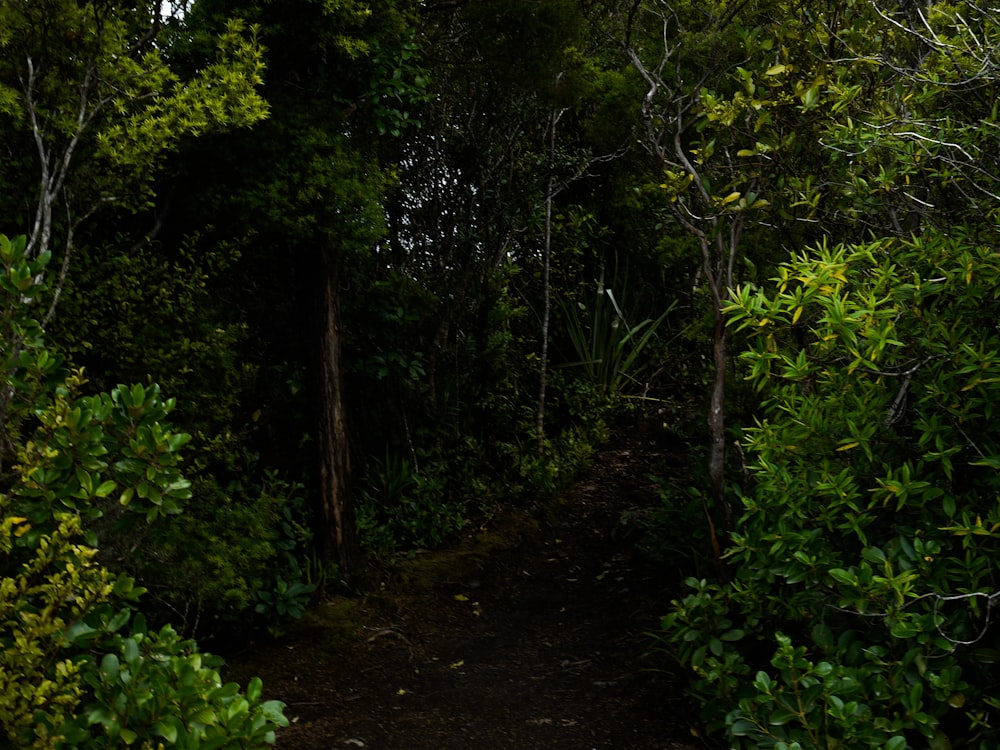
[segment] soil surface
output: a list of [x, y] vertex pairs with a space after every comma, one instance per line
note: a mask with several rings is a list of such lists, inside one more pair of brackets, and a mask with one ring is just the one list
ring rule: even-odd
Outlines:
[[393, 566], [382, 585], [368, 595], [322, 601], [285, 637], [255, 646], [231, 662], [226, 677], [243, 683], [254, 674], [264, 679], [265, 698], [284, 700], [291, 725], [278, 734], [279, 750], [328, 750], [344, 748], [387, 750], [682, 750], [699, 747], [668, 661], [654, 650], [649, 635], [679, 590], [678, 571], [665, 571], [636, 552], [632, 520], [661, 503], [648, 473], [664, 464], [664, 448], [636, 432], [625, 431], [595, 456], [592, 466], [556, 503], [533, 512], [503, 512], [448, 549], [418, 554]]

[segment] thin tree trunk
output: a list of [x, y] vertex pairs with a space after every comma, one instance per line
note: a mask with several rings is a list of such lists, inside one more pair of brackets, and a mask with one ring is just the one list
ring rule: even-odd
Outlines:
[[350, 491], [350, 458], [343, 389], [339, 297], [339, 259], [335, 252], [323, 252], [319, 262], [320, 282], [318, 333], [318, 348], [316, 422], [316, 442], [319, 453], [320, 505], [318, 541], [323, 558], [337, 561], [342, 577], [349, 581], [356, 571], [359, 556], [357, 543], [354, 512]]
[[556, 128], [560, 114], [553, 110], [550, 123], [549, 164], [550, 171], [546, 186], [542, 281], [543, 307], [541, 328], [540, 381], [536, 417], [537, 452], [540, 459], [544, 455], [545, 434], [544, 427], [546, 399], [549, 328], [551, 312], [550, 276], [551, 258], [552, 214], [555, 185], [554, 176], [554, 161], [556, 134]]
[[729, 533], [733, 528], [731, 508], [726, 497], [725, 480], [725, 413], [726, 369], [728, 362], [729, 338], [724, 317], [720, 309], [716, 309], [713, 342], [713, 355], [714, 379], [709, 408], [708, 423], [710, 438], [709, 473], [712, 499], [716, 507], [722, 512], [724, 523], [723, 531]]
[[708, 523], [715, 564], [721, 580], [727, 578], [716, 524], [713, 519], [712, 507], [717, 514], [721, 513], [723, 536], [727, 536], [733, 529], [732, 512], [726, 496], [726, 434], [725, 404], [726, 388], [726, 372], [729, 350], [729, 337], [723, 307], [723, 300], [731, 283], [731, 262], [737, 248], [738, 232], [730, 235], [732, 242], [728, 247], [722, 241], [716, 224], [715, 231], [716, 254], [713, 260], [708, 236], [698, 228], [693, 228], [699, 239], [703, 256], [703, 267], [712, 297], [714, 324], [712, 342], [713, 382], [708, 411], [707, 424], [709, 435], [709, 475], [711, 508], [704, 497], [702, 505]]
[[546, 201], [545, 235], [543, 255], [543, 270], [542, 274], [543, 294], [543, 309], [541, 331], [540, 371], [540, 380], [536, 419], [537, 453], [540, 458], [544, 456], [545, 432], [544, 426], [546, 401], [549, 328], [551, 313], [551, 298], [549, 285], [551, 256], [552, 186], [552, 179], [550, 176], [548, 187], [549, 194]]
[[[656, 67], [648, 69], [626, 36], [622, 46], [633, 66], [649, 86], [642, 105], [649, 148], [664, 167], [680, 167], [690, 178], [691, 189], [682, 202], [676, 194], [669, 207], [680, 226], [699, 242], [702, 258], [702, 268], [712, 295], [714, 326], [712, 344], [714, 375], [707, 422], [710, 443], [709, 462], [710, 493], [702, 498], [702, 506], [709, 528], [715, 562], [721, 578], [727, 577], [713, 513], [721, 515], [724, 536], [734, 530], [732, 511], [726, 497], [725, 468], [725, 395], [729, 342], [723, 310], [725, 299], [733, 285], [735, 260], [740, 248], [744, 215], [720, 210], [707, 181], [690, 157], [690, 144], [686, 142], [685, 133], [698, 117], [691, 112], [698, 101], [696, 96], [685, 95], [682, 90], [697, 92], [714, 71], [711, 64], [705, 66], [701, 82], [689, 88], [679, 84], [679, 79], [664, 80], [663, 72], [680, 47], [666, 47]], [[660, 91], [669, 92], [666, 106], [657, 109], [653, 102]], [[669, 39], [668, 26], [673, 17], [665, 14], [662, 18], [665, 43]], [[741, 5], [737, 3], [720, 23], [728, 25]], [[628, 16], [627, 28], [631, 29], [634, 12]]]

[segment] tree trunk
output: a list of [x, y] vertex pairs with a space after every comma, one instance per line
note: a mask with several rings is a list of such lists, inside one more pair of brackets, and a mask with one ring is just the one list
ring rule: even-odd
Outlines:
[[739, 229], [734, 226], [729, 245], [721, 241], [715, 226], [715, 255], [713, 259], [707, 236], [695, 227], [692, 231], [699, 237], [703, 258], [703, 267], [712, 296], [714, 321], [712, 344], [713, 382], [707, 419], [709, 434], [709, 474], [711, 507], [703, 495], [702, 507], [708, 523], [715, 564], [721, 580], [727, 577], [722, 554], [722, 548], [713, 515], [721, 518], [723, 536], [727, 537], [734, 527], [731, 508], [726, 497], [725, 464], [726, 453], [725, 416], [726, 372], [729, 350], [729, 339], [723, 307], [723, 300], [732, 283], [732, 262], [738, 247]]
[[542, 283], [543, 305], [541, 328], [540, 380], [536, 414], [536, 436], [538, 457], [543, 459], [545, 452], [545, 416], [548, 362], [549, 329], [551, 313], [551, 299], [550, 282], [553, 203], [555, 187], [554, 174], [554, 163], [556, 136], [556, 127], [562, 113], [553, 110], [550, 121], [549, 134], [549, 175], [546, 185]]
[[319, 307], [317, 319], [319, 360], [316, 366], [316, 443], [319, 454], [319, 506], [317, 539], [323, 559], [337, 561], [342, 578], [349, 580], [356, 571], [359, 556], [353, 507], [350, 491], [350, 459], [343, 388], [339, 296], [339, 256], [335, 251], [322, 252], [318, 263]]
[[708, 423], [710, 438], [709, 471], [711, 494], [715, 507], [722, 513], [723, 523], [723, 531], [727, 533], [733, 530], [732, 512], [726, 496], [725, 483], [725, 412], [726, 370], [728, 357], [729, 339], [722, 310], [718, 308], [714, 311], [715, 315], [713, 346], [714, 381], [709, 406]]

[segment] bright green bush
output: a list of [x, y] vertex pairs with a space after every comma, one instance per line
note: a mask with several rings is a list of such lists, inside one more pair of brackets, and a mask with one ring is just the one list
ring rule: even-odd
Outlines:
[[[14, 746], [38, 748], [51, 747], [65, 739], [68, 724], [77, 714], [82, 698], [82, 663], [68, 650], [63, 649], [67, 631], [78, 623], [82, 616], [107, 602], [115, 587], [111, 576], [93, 561], [95, 550], [73, 543], [79, 535], [79, 520], [71, 515], [62, 519], [54, 533], [40, 538], [30, 555], [14, 555], [15, 544], [32, 529], [26, 518], [10, 514], [7, 496], [0, 496], [0, 560], [3, 576], [0, 580], [0, 723], [5, 740]], [[17, 556], [25, 559], [17, 565]]]
[[770, 288], [738, 288], [728, 309], [731, 322], [749, 334], [749, 349], [741, 356], [751, 382], [763, 396], [763, 415], [743, 440], [753, 481], [727, 557], [732, 580], [722, 585], [693, 581], [694, 590], [664, 619], [664, 635], [694, 675], [693, 691], [701, 700], [708, 725], [725, 730], [734, 748], [994, 748], [1000, 740], [1000, 700], [996, 698], [997, 631], [991, 613], [1000, 591], [1000, 435], [994, 407], [1000, 400], [1000, 254], [955, 230], [948, 236], [931, 233], [909, 240], [878, 240], [862, 246], [822, 247], [781, 264]]
[[80, 543], [79, 518], [60, 512], [54, 533], [39, 536], [33, 550], [23, 541], [32, 537], [28, 519], [8, 514], [8, 497], [0, 498], [0, 563], [4, 577], [0, 581], [0, 731], [8, 746], [31, 748], [75, 747], [84, 748], [149, 747], [210, 748], [255, 748], [273, 744], [275, 728], [286, 724], [279, 702], [261, 702], [261, 681], [253, 680], [244, 695], [234, 683], [223, 684], [217, 670], [221, 660], [198, 652], [194, 642], [182, 640], [168, 625], [154, 633], [148, 632], [142, 615], [135, 615], [130, 605], [141, 593], [128, 578], [113, 576], [95, 560], [96, 550]]
[[129, 577], [111, 574], [98, 560], [97, 541], [127, 545], [129, 533], [170, 514], [180, 514], [191, 492], [179, 469], [179, 451], [189, 437], [175, 431], [164, 421], [173, 404], [160, 398], [158, 387], [122, 386], [99, 396], [80, 395], [86, 381], [79, 371], [67, 375], [58, 359], [43, 348], [41, 330], [30, 314], [46, 258], [26, 259], [23, 240], [0, 237], [0, 318], [3, 345], [0, 390], [3, 473], [0, 477], [0, 738], [4, 747], [110, 747], [258, 748], [273, 742], [275, 728], [286, 723], [278, 703], [261, 701], [259, 681], [252, 682], [244, 695], [235, 684], [223, 685], [217, 670], [220, 661], [198, 652], [193, 642], [181, 640], [169, 626], [151, 633], [133, 607], [141, 592]]

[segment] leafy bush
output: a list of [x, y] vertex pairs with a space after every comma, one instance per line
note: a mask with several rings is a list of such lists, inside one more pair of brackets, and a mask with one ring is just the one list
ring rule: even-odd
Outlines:
[[[276, 633], [283, 628], [282, 621], [299, 615], [317, 586], [304, 580], [303, 560], [313, 536], [305, 524], [306, 508], [301, 486], [284, 481], [277, 473], [264, 471], [261, 480], [221, 484], [196, 478], [191, 490], [199, 500], [198, 506], [143, 530], [142, 554], [122, 559], [122, 567], [150, 590], [146, 608], [151, 620], [166, 618], [186, 635], [204, 637], [246, 635], [249, 630], [263, 624]], [[295, 607], [286, 597], [290, 590], [297, 595]], [[253, 609], [263, 618], [246, 617]]]
[[357, 526], [363, 546], [377, 556], [384, 557], [400, 549], [439, 546], [447, 537], [464, 526], [466, 509], [463, 501], [449, 498], [447, 483], [447, 468], [449, 464], [443, 456], [427, 457], [427, 466], [419, 473], [411, 461], [400, 455], [387, 452], [384, 459], [374, 459], [362, 480], [357, 511]]
[[216, 670], [219, 661], [197, 651], [193, 642], [181, 640], [169, 626], [153, 634], [132, 608], [142, 591], [126, 576], [115, 575], [97, 561], [99, 538], [126, 545], [128, 534], [169, 514], [181, 513], [191, 487], [180, 473], [178, 452], [189, 438], [164, 422], [173, 404], [160, 398], [158, 386], [118, 387], [106, 394], [84, 397], [82, 372], [68, 374], [43, 346], [40, 327], [30, 314], [47, 258], [27, 259], [24, 240], [0, 237], [0, 303], [3, 349], [0, 395], [2, 414], [4, 472], [0, 482], [0, 732], [9, 746], [39, 748], [65, 747], [106, 748], [129, 744], [199, 748], [258, 748], [273, 742], [275, 728], [286, 723], [279, 703], [262, 702], [258, 680], [242, 695], [235, 684], [223, 685]]
[[76, 715], [81, 699], [81, 664], [62, 648], [68, 628], [85, 613], [105, 604], [114, 590], [111, 576], [93, 561], [95, 550], [72, 543], [79, 534], [79, 519], [65, 516], [53, 533], [38, 538], [35, 545], [15, 551], [15, 546], [32, 529], [27, 519], [10, 513], [7, 495], [0, 495], [0, 561], [3, 575], [0, 586], [0, 724], [6, 741], [21, 747], [51, 747], [65, 739], [66, 726]]
[[1000, 257], [991, 247], [977, 244], [953, 229], [949, 237], [927, 232], [922, 238], [879, 240], [860, 246], [821, 247], [781, 265], [770, 289], [739, 288], [728, 311], [732, 322], [750, 333], [749, 348], [742, 356], [750, 380], [764, 396], [763, 416], [744, 439], [753, 480], [728, 556], [733, 580], [721, 586], [692, 581], [695, 590], [664, 619], [664, 635], [696, 677], [693, 686], [710, 727], [725, 729], [734, 747], [820, 748], [995, 747], [1000, 739], [994, 669], [1000, 657], [991, 611], [1000, 589], [1000, 434], [993, 410], [1000, 397], [1000, 302]]
[[531, 500], [553, 498], [589, 465], [597, 447], [609, 438], [609, 429], [601, 420], [592, 423], [566, 427], [557, 434], [547, 438], [544, 443], [545, 453], [540, 457], [535, 451], [511, 450], [511, 456], [515, 463], [516, 477], [507, 489], [511, 495], [519, 493]]
[[[238, 246], [212, 243], [194, 233], [174, 248], [158, 244], [141, 245], [124, 254], [101, 248], [81, 248], [77, 267], [69, 278], [49, 334], [75, 363], [83, 363], [96, 388], [111, 390], [119, 378], [157, 383], [183, 401], [172, 414], [192, 436], [193, 453], [184, 470], [199, 503], [158, 523], [102, 537], [101, 549], [104, 562], [133, 576], [150, 591], [144, 607], [151, 622], [170, 621], [184, 635], [202, 637], [239, 635], [263, 621], [273, 631], [305, 604], [315, 587], [303, 582], [299, 561], [310, 541], [301, 487], [264, 468], [257, 454], [247, 448], [256, 433], [270, 428], [272, 407], [261, 389], [261, 356], [248, 352], [248, 323], [235, 312], [223, 281], [240, 275]], [[246, 617], [255, 609], [263, 618]], [[295, 591], [294, 604], [286, 594]]]
[[111, 748], [145, 739], [163, 745], [189, 749], [262, 747], [274, 743], [276, 727], [288, 725], [279, 702], [261, 700], [262, 682], [254, 677], [242, 693], [236, 683], [223, 683], [219, 675], [220, 658], [198, 652], [195, 643], [180, 638], [172, 628], [165, 626], [158, 632], [148, 632], [142, 616], [135, 616], [127, 635], [116, 634], [102, 643], [103, 657], [89, 661], [83, 675], [84, 684], [93, 691], [93, 697], [67, 731], [67, 739], [85, 747]]
[[96, 550], [81, 543], [79, 517], [59, 512], [54, 532], [35, 536], [27, 519], [9, 513], [9, 496], [0, 497], [0, 568], [0, 665], [0, 731], [11, 746], [37, 748], [65, 747], [110, 748], [138, 742], [186, 748], [255, 748], [273, 744], [275, 728], [286, 724], [279, 702], [261, 702], [261, 681], [253, 680], [243, 695], [235, 683], [223, 684], [217, 671], [221, 660], [198, 652], [193, 642], [181, 640], [168, 625], [156, 633], [148, 632], [142, 615], [134, 615], [130, 605], [140, 596], [129, 578], [113, 576], [95, 561]]
[[670, 302], [656, 320], [647, 318], [633, 324], [628, 319], [635, 316], [623, 310], [612, 289], [605, 287], [602, 279], [597, 286], [597, 293], [590, 310], [582, 300], [575, 303], [564, 302], [561, 307], [568, 335], [578, 360], [569, 364], [582, 368], [587, 380], [598, 388], [602, 395], [619, 395], [639, 383], [639, 378], [650, 364], [647, 349], [656, 338], [663, 323], [676, 306], [676, 301]]

